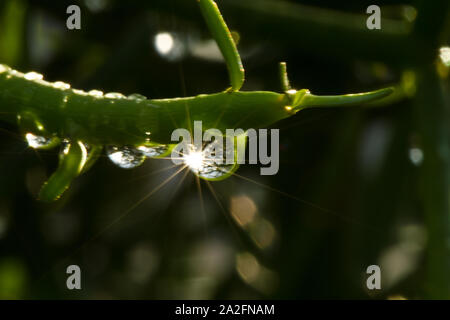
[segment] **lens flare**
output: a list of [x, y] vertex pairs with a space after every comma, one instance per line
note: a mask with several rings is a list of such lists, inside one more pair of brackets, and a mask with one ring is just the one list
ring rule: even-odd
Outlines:
[[203, 149], [199, 151], [194, 145], [190, 145], [188, 149], [181, 153], [181, 158], [184, 165], [192, 171], [195, 175], [208, 180], [214, 180], [219, 179], [231, 173], [236, 164], [233, 163], [226, 163], [226, 159], [224, 151], [218, 147], [216, 143], [212, 142]]
[[194, 151], [187, 154], [183, 155], [183, 159], [185, 163], [189, 168], [195, 172], [199, 171], [204, 167], [204, 163], [205, 159], [203, 152], [200, 152]]

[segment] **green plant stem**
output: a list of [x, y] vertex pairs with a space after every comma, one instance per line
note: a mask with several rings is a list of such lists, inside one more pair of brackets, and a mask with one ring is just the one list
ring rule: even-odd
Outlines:
[[425, 276], [425, 297], [433, 299], [450, 299], [450, 258], [449, 241], [450, 237], [449, 186], [448, 176], [450, 163], [448, 133], [448, 106], [445, 102], [440, 80], [435, 68], [435, 61], [440, 43], [448, 30], [445, 30], [449, 14], [450, 2], [446, 0], [429, 1], [417, 0], [416, 4], [419, 14], [413, 32], [413, 37], [428, 42], [427, 53], [431, 58], [425, 63], [415, 66], [417, 91], [414, 101], [414, 110], [424, 155], [424, 160], [419, 172], [419, 186], [420, 198], [423, 208], [428, 237]]
[[288, 77], [287, 69], [287, 65], [285, 62], [281, 62], [279, 66], [280, 79], [281, 85], [283, 92], [287, 92], [292, 89], [289, 78]]
[[[162, 99], [137, 99], [114, 95], [91, 94], [74, 89], [57, 87], [53, 84], [42, 80], [30, 80], [28, 76], [0, 64], [0, 119], [16, 123], [17, 116], [25, 114], [32, 115], [36, 122], [41, 123], [44, 130], [51, 135], [72, 140], [78, 140], [91, 145], [142, 145], [150, 138], [152, 142], [165, 144], [172, 143], [171, 136], [173, 131], [180, 128], [191, 130], [194, 121], [202, 121], [203, 130], [214, 128], [226, 133], [226, 129], [243, 129], [267, 127], [280, 120], [290, 117], [304, 106], [323, 107], [345, 105], [372, 101], [390, 94], [392, 90], [388, 88], [361, 94], [322, 97], [312, 95], [306, 90], [302, 90], [295, 94], [289, 94], [263, 91], [241, 92], [223, 92], [184, 98]], [[42, 130], [29, 132], [37, 135], [41, 134]]]
[[57, 169], [43, 186], [38, 197], [41, 201], [50, 202], [57, 200], [70, 185], [73, 179], [77, 177], [81, 172], [86, 161], [86, 150], [84, 146], [81, 142], [75, 142], [68, 145], [60, 157], [60, 161]]
[[211, 0], [198, 0], [202, 14], [208, 26], [224, 57], [229, 73], [232, 91], [238, 91], [242, 87], [245, 77], [245, 73], [240, 56], [232, 36], [215, 2]]
[[308, 108], [323, 107], [345, 106], [349, 106], [367, 103], [371, 101], [375, 101], [389, 96], [394, 92], [394, 88], [386, 88], [366, 93], [356, 94], [341, 95], [335, 96], [320, 96], [314, 95], [308, 92], [302, 95], [303, 94], [299, 91], [300, 97], [298, 106], [294, 105], [294, 110], [299, 110]]

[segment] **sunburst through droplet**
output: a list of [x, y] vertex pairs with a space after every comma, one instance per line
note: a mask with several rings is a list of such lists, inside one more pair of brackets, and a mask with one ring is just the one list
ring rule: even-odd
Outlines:
[[183, 162], [192, 172], [201, 178], [211, 180], [219, 179], [233, 172], [236, 165], [235, 163], [226, 163], [226, 153], [221, 149], [219, 150], [216, 143], [212, 142], [199, 152], [194, 145], [190, 145], [188, 149], [182, 155]]
[[194, 171], [197, 172], [203, 167], [205, 158], [202, 152], [193, 151], [183, 156], [184, 161], [189, 168]]

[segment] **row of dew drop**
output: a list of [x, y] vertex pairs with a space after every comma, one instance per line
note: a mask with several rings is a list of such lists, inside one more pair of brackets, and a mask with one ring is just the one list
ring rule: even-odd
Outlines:
[[[172, 150], [172, 145], [156, 144], [150, 145], [142, 145], [137, 147], [131, 146], [107, 146], [105, 149], [106, 154], [110, 161], [117, 166], [124, 169], [132, 169], [142, 165], [146, 158], [159, 158], [170, 157]], [[196, 175], [207, 180], [218, 179], [230, 174], [233, 170], [235, 164], [217, 164], [217, 158], [214, 152], [211, 153], [209, 149], [213, 147], [211, 142], [203, 151], [198, 152], [193, 149], [186, 154], [180, 154], [180, 157], [187, 168], [188, 168]], [[60, 139], [56, 137], [49, 137], [41, 136], [26, 132], [25, 137], [29, 147], [36, 149], [50, 149], [60, 144]], [[63, 140], [60, 153], [63, 157], [68, 144], [70, 144], [70, 140]], [[84, 144], [87, 151], [87, 158], [90, 159], [92, 149], [88, 144]]]
[[[214, 146], [214, 142], [208, 145], [201, 151], [196, 151], [194, 147], [187, 151], [186, 154], [180, 153], [179, 156], [182, 160], [185, 166], [191, 170], [196, 175], [201, 178], [209, 180], [219, 179], [230, 174], [233, 170], [235, 165], [225, 163], [224, 153], [221, 153], [220, 157], [224, 164], [216, 164], [220, 153], [211, 150]], [[138, 146], [116, 146], [110, 145], [105, 148], [106, 155], [112, 163], [121, 168], [126, 169], [132, 169], [142, 165], [146, 158], [160, 158], [170, 157], [172, 153], [173, 145], [157, 144], [149, 144]], [[51, 149], [62, 143], [58, 137], [51, 137], [38, 135], [28, 132], [24, 135], [29, 147], [36, 149]], [[70, 143], [70, 140], [63, 140], [60, 155], [64, 157], [64, 151]], [[93, 149], [88, 144], [84, 144], [87, 151], [87, 159], [91, 159], [91, 152]]]
[[[166, 155], [170, 152], [170, 145], [154, 144], [150, 146], [144, 145], [136, 147], [130, 146], [108, 146], [105, 148], [107, 157], [117, 166], [124, 169], [132, 169], [141, 165], [147, 157], [150, 158], [157, 158]], [[37, 135], [28, 132], [24, 135], [29, 147], [36, 149], [50, 149], [60, 144], [60, 139], [57, 137], [50, 137]], [[63, 140], [63, 145], [70, 143], [69, 140]], [[85, 144], [87, 150], [90, 150], [89, 146]], [[63, 146], [61, 153], [64, 149]]]
[[85, 91], [76, 89], [72, 89], [70, 84], [61, 81], [51, 82], [45, 81], [43, 75], [34, 71], [30, 72], [24, 74], [18, 71], [12, 69], [8, 66], [0, 63], [0, 73], [8, 72], [8, 77], [22, 77], [27, 80], [32, 81], [58, 89], [67, 90], [71, 89], [75, 94], [87, 95], [100, 98], [103, 97], [113, 99], [122, 99], [141, 100], [145, 100], [148, 98], [143, 95], [135, 93], [130, 95], [126, 96], [120, 93], [114, 92], [106, 93], [106, 94], [99, 90], [95, 90]]

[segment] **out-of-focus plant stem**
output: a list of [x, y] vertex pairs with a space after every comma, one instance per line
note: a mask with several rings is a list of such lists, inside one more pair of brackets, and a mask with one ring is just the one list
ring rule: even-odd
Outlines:
[[449, 207], [448, 198], [449, 194], [448, 181], [448, 164], [449, 152], [446, 128], [447, 124], [447, 112], [437, 74], [433, 65], [417, 68], [417, 85], [418, 89], [414, 103], [415, 114], [424, 154], [424, 160], [420, 169], [419, 182], [419, 191], [425, 218], [428, 235], [428, 247], [426, 261], [426, 272], [425, 293], [428, 298], [450, 298], [450, 280], [449, 276], [450, 264], [450, 251], [448, 245], [450, 230]]
[[[428, 61], [416, 66], [417, 92], [414, 101], [414, 110], [424, 153], [424, 160], [420, 169], [419, 182], [419, 189], [428, 235], [428, 245], [426, 261], [425, 288], [425, 298], [446, 299], [450, 298], [450, 279], [449, 275], [450, 265], [449, 237], [450, 233], [450, 216], [448, 199], [449, 195], [448, 175], [449, 165], [448, 118], [448, 107], [445, 102], [440, 80], [433, 61]], [[415, 37], [426, 39], [435, 50], [437, 55], [439, 40], [444, 32], [445, 22], [448, 16], [450, 4], [447, 0], [434, 2], [419, 0], [417, 4], [419, 15], [414, 32]]]
[[23, 55], [24, 37], [24, 30], [26, 14], [26, 4], [20, 0], [9, 0], [4, 4], [5, 8], [3, 13], [0, 17], [0, 27], [1, 31], [0, 38], [0, 57], [1, 61], [14, 66]]

